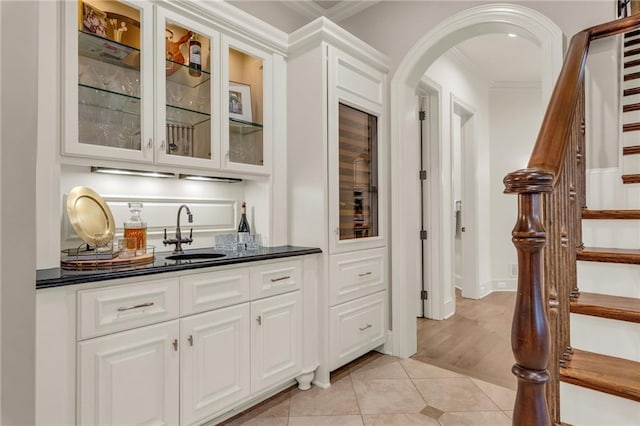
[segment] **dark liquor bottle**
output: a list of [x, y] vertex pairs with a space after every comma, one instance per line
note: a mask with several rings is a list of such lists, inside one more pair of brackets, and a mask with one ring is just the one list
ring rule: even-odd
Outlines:
[[189, 43], [189, 75], [197, 77], [201, 76], [201, 43], [197, 39], [197, 34], [193, 33]]
[[242, 208], [240, 221], [238, 227], [238, 241], [239, 245], [245, 248], [247, 244], [248, 240], [248, 236], [250, 235], [250, 228], [249, 223], [247, 219], [246, 212], [246, 202], [242, 202]]

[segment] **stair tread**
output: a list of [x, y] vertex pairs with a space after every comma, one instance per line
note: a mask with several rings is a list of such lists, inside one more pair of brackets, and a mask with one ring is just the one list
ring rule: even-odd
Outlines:
[[640, 363], [620, 358], [574, 349], [574, 352], [566, 367], [560, 367], [560, 381], [584, 387], [635, 401], [640, 402]]
[[[624, 63], [624, 68], [629, 68], [634, 67], [640, 65], [640, 59], [638, 59], [634, 60], [628, 61]], [[640, 44], [640, 40], [635, 43], [636, 44]]]
[[640, 183], [640, 174], [624, 174], [626, 175], [622, 175], [622, 178], [623, 184], [629, 184]]
[[613, 220], [624, 219], [640, 219], [640, 210], [591, 210], [587, 209], [582, 211], [582, 218], [585, 219]]
[[579, 297], [570, 303], [570, 312], [580, 314], [637, 323], [640, 323], [640, 299], [585, 292], [580, 292]]
[[624, 75], [624, 81], [628, 81], [640, 78], [640, 72], [634, 72], [632, 73], [631, 73]]
[[[625, 132], [636, 131], [640, 130], [640, 122], [637, 122], [633, 123], [628, 123], [623, 125], [623, 131]], [[640, 93], [640, 90], [637, 92]]]
[[[635, 103], [633, 104], [624, 105], [623, 107], [623, 112], [628, 112], [640, 110], [640, 103]], [[638, 78], [640, 78], [640, 73], [638, 73]]]
[[626, 50], [624, 52], [624, 57], [633, 56], [639, 54], [640, 54], [640, 48], [636, 48], [632, 49]]
[[585, 248], [576, 252], [576, 260], [585, 261], [630, 264], [640, 264], [640, 249], [627, 249], [613, 248], [591, 247], [585, 247]]
[[640, 44], [640, 39], [631, 39], [633, 40], [628, 40], [624, 42], [624, 47], [627, 47], [635, 45]]
[[625, 38], [629, 38], [634, 37], [638, 35], [640, 35], [640, 30], [634, 30], [632, 31], [626, 32], [624, 35]]
[[[629, 96], [636, 95], [640, 93], [640, 87], [633, 87], [635, 88], [624, 89], [623, 94], [623, 96]], [[638, 64], [639, 66], [640, 64], [640, 59]]]
[[631, 146], [623, 147], [623, 155], [633, 155], [640, 154], [640, 145], [634, 145], [636, 146]]

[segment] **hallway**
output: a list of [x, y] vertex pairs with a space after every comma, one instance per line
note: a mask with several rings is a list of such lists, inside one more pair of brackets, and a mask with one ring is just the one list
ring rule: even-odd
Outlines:
[[419, 361], [512, 389], [516, 390], [516, 380], [510, 370], [514, 362], [510, 344], [510, 335], [512, 318], [515, 301], [515, 292], [496, 292], [478, 300], [462, 298], [460, 290], [456, 288], [456, 313], [447, 320], [439, 321], [417, 318], [418, 340], [418, 351], [412, 358]]

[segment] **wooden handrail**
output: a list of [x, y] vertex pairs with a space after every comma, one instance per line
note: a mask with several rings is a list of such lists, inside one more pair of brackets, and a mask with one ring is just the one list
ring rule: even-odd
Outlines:
[[590, 41], [597, 39], [607, 37], [628, 31], [640, 25], [640, 15], [633, 16], [594, 26], [584, 30], [573, 36], [548, 107], [545, 114], [541, 128], [528, 164], [528, 168], [552, 174], [556, 180], [563, 162], [562, 154], [565, 150], [566, 143], [574, 108], [584, 79], [584, 73]]
[[585, 138], [584, 75], [588, 52], [591, 41], [640, 28], [640, 14], [588, 28], [574, 35], [544, 117], [541, 128], [526, 169], [515, 171], [504, 177], [505, 193], [518, 193], [518, 216], [516, 225], [512, 232], [512, 239], [518, 253], [518, 288], [511, 335], [512, 348], [516, 362], [512, 369], [518, 380], [517, 393], [513, 416], [513, 425], [528, 425], [535, 426], [560, 424], [559, 383], [559, 368], [572, 357], [569, 334], [569, 300], [578, 294], [576, 263], [576, 249], [582, 244], [581, 221], [582, 209], [586, 208], [585, 195]]

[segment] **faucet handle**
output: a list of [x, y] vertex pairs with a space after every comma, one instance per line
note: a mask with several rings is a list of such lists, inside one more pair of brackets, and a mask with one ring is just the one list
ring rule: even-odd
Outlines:
[[188, 242], [190, 246], [193, 240], [192, 239], [192, 233], [193, 229], [191, 227], [189, 236], [188, 240], [189, 240]]

